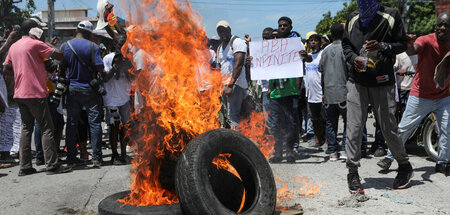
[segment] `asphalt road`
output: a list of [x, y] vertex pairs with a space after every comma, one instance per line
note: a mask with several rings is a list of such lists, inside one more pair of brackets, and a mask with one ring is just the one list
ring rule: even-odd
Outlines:
[[[393, 164], [390, 171], [386, 173], [381, 173], [376, 163], [380, 158], [362, 159], [362, 166], [359, 171], [366, 194], [365, 202], [357, 202], [349, 193], [347, 187], [345, 162], [339, 161], [328, 161], [328, 155], [313, 148], [308, 148], [312, 155], [310, 158], [298, 161], [294, 164], [273, 164], [272, 169], [277, 180], [278, 188], [284, 187], [286, 183], [289, 191], [292, 195], [286, 199], [279, 199], [279, 204], [284, 206], [301, 205], [305, 214], [450, 214], [450, 177], [434, 173], [434, 162], [428, 160], [423, 149], [413, 145], [408, 145], [407, 149], [415, 174], [413, 178], [412, 186], [404, 190], [393, 190], [392, 185], [396, 172], [397, 164]], [[130, 180], [129, 175], [130, 165], [120, 166], [105, 165], [98, 169], [88, 167], [78, 169], [66, 174], [48, 176], [43, 172], [23, 177], [18, 177], [19, 166], [0, 170], [0, 214], [10, 215], [19, 214], [96, 214], [98, 203], [106, 197], [112, 194], [129, 189]], [[311, 187], [321, 187], [319, 191], [309, 195], [305, 195], [305, 184], [298, 179], [306, 179]], [[368, 133], [373, 135], [374, 129], [372, 125], [373, 119], [369, 119], [368, 126]], [[104, 150], [105, 161], [109, 161], [110, 150]], [[44, 166], [38, 166], [38, 170], [43, 171]], [[369, 143], [374, 140], [370, 136]], [[306, 142], [300, 145], [307, 146]]]

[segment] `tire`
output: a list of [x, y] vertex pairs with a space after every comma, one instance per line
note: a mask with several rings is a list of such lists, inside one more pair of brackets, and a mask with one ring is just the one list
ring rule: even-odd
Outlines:
[[[239, 211], [227, 207], [219, 199], [222, 194], [216, 195], [212, 187], [209, 177], [213, 158], [220, 154], [225, 153], [231, 154], [228, 160], [239, 174], [242, 181], [242, 185], [245, 189], [245, 202], [242, 209], [239, 213], [261, 215], [274, 213], [276, 205], [276, 187], [272, 171], [269, 164], [264, 156], [255, 144], [245, 136], [235, 131], [227, 129], [216, 129], [204, 133], [188, 143], [178, 160], [175, 177], [175, 187], [184, 214], [235, 214]], [[228, 186], [225, 189], [230, 191], [237, 188]]]
[[422, 137], [424, 148], [429, 157], [434, 161], [436, 161], [438, 157], [438, 144], [439, 146], [437, 127], [437, 121], [433, 120], [431, 116], [430, 116], [426, 119], [422, 132]]
[[124, 205], [116, 200], [123, 198], [131, 192], [129, 191], [124, 191], [109, 196], [104, 199], [99, 203], [98, 208], [98, 213], [101, 215], [123, 215], [140, 214], [163, 215], [182, 215], [182, 210], [181, 212], [180, 204], [164, 205], [158, 206], [143, 206], [139, 207], [130, 205]]

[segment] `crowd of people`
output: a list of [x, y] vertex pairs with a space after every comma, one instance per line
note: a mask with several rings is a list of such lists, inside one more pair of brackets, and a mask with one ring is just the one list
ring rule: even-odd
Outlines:
[[[321, 35], [314, 32], [308, 33], [305, 38], [293, 30], [293, 21], [288, 17], [280, 17], [275, 28], [267, 27], [262, 32], [263, 40], [299, 37], [305, 42], [306, 50], [298, 51], [303, 60], [303, 75], [299, 77], [252, 81], [251, 74], [252, 57], [249, 48], [250, 36], [245, 35], [243, 39], [232, 34], [230, 23], [224, 20], [218, 22], [216, 26], [218, 37], [212, 37], [209, 41], [211, 67], [220, 70], [226, 82], [221, 98], [222, 106], [220, 123], [224, 127], [238, 130], [249, 94], [265, 114], [266, 132], [274, 137], [274, 153], [269, 159], [270, 163], [293, 162], [310, 157], [302, 142], [311, 147], [324, 149], [329, 156], [329, 161], [345, 160], [348, 171], [347, 180], [350, 193], [364, 193], [359, 176], [360, 159], [370, 153], [383, 158], [376, 164], [383, 169], [389, 169], [395, 158], [399, 165], [393, 187], [400, 190], [409, 186], [413, 173], [413, 169], [408, 159], [404, 144], [423, 118], [431, 112], [435, 114], [439, 129], [439, 155], [434, 170], [450, 176], [450, 152], [447, 135], [449, 131], [450, 96], [448, 75], [442, 77], [444, 85], [437, 88], [434, 76], [435, 68], [450, 50], [450, 12], [443, 12], [436, 19], [435, 32], [415, 39], [415, 35], [406, 34], [399, 11], [381, 5], [377, 0], [358, 0], [359, 11], [351, 13], [346, 23], [336, 23], [331, 26], [329, 35]], [[69, 173], [74, 166], [91, 163], [94, 168], [103, 165], [102, 144], [102, 119], [108, 126], [109, 141], [112, 151], [111, 163], [116, 165], [127, 164], [126, 150], [125, 125], [130, 120], [130, 114], [136, 106], [130, 90], [133, 80], [133, 74], [130, 70], [140, 70], [139, 62], [135, 62], [136, 67], [120, 52], [126, 40], [126, 33], [119, 23], [103, 26], [113, 39], [114, 47], [107, 54], [91, 41], [94, 27], [89, 21], [80, 21], [74, 39], [64, 42], [58, 49], [56, 37], [47, 42], [41, 28], [46, 25], [36, 18], [25, 19], [21, 26], [4, 32], [0, 50], [3, 64], [0, 79], [1, 100], [0, 105], [0, 157], [2, 167], [10, 167], [15, 156], [19, 157], [20, 177], [38, 172], [32, 165], [31, 141], [34, 132], [36, 165], [46, 165], [46, 174]], [[366, 119], [371, 110], [376, 118], [376, 137], [371, 149], [367, 149]], [[60, 144], [65, 126], [66, 165], [62, 165]], [[341, 118], [344, 124], [343, 138], [338, 138], [338, 124]], [[87, 152], [87, 141], [92, 146], [92, 154]]]

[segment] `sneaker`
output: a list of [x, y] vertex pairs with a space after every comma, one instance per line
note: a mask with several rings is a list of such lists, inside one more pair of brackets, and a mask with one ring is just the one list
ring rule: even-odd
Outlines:
[[287, 152], [286, 158], [286, 162], [289, 163], [295, 163], [296, 160], [298, 156], [298, 154], [292, 150], [291, 150]]
[[358, 173], [357, 172], [355, 173], [348, 173], [347, 178], [348, 183], [349, 191], [351, 194], [359, 193], [360, 194], [364, 194], [364, 191], [361, 184], [360, 178]]
[[314, 137], [314, 134], [310, 134], [306, 133], [307, 134], [302, 135], [301, 139], [303, 143], [304, 142], [307, 142]]
[[93, 167], [99, 167], [103, 165], [103, 161], [102, 160], [98, 160], [97, 159], [93, 160]]
[[310, 157], [310, 155], [307, 151], [306, 153], [306, 149], [300, 146], [298, 148], [297, 146], [296, 152], [296, 156], [298, 160], [306, 159]]
[[396, 175], [393, 186], [394, 189], [402, 189], [407, 188], [410, 183], [413, 176], [413, 170], [411, 165], [409, 162], [406, 164], [399, 165], [397, 177]]
[[329, 159], [331, 161], [337, 161], [338, 159], [338, 153], [336, 152], [332, 152], [331, 154], [330, 152]]
[[383, 169], [381, 170], [388, 170], [390, 167], [392, 163], [392, 160], [388, 158], [383, 158], [383, 159], [377, 162], [377, 165], [381, 168]]
[[377, 148], [374, 153], [374, 156], [377, 157], [381, 157], [386, 155], [387, 154], [385, 149], [383, 148]]
[[125, 165], [126, 163], [125, 159], [122, 157], [118, 155], [113, 156], [115, 155], [113, 155], [111, 159], [111, 164], [114, 165]]
[[72, 171], [72, 168], [68, 166], [64, 166], [60, 165], [59, 167], [54, 169], [48, 170], [46, 170], [46, 174], [49, 175], [59, 174], [63, 173], [67, 173]]
[[36, 166], [40, 166], [45, 164], [45, 162], [44, 158], [36, 158], [36, 163], [35, 161]]
[[436, 164], [435, 171], [437, 173], [442, 173], [446, 176], [449, 176], [450, 174], [450, 165], [443, 163], [439, 164]]
[[76, 158], [74, 159], [67, 160], [67, 165], [70, 167], [72, 167], [84, 165], [87, 163], [82, 160], [78, 158]]
[[35, 168], [29, 168], [27, 169], [20, 169], [19, 174], [18, 172], [18, 176], [23, 176], [30, 175], [38, 172], [37, 171]]
[[339, 154], [339, 160], [347, 160], [347, 156], [346, 151], [340, 151]]

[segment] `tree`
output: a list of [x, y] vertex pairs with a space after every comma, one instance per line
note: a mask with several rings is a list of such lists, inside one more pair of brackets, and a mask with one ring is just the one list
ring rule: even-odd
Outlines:
[[[419, 36], [433, 32], [434, 27], [435, 23], [435, 3], [425, 0], [405, 0], [401, 1], [395, 0], [381, 0], [381, 5], [397, 9], [403, 7], [403, 1], [406, 1], [408, 6], [407, 14], [408, 26], [408, 31], [416, 34]], [[330, 12], [323, 14], [323, 18], [319, 22], [316, 27], [316, 32], [320, 34], [330, 34], [329, 30], [332, 24], [337, 23], [345, 23], [350, 13], [358, 9], [357, 2], [356, 0], [352, 0], [349, 4], [344, 3], [344, 8], [337, 12], [336, 16], [332, 17]]]
[[14, 25], [21, 25], [21, 24], [25, 19], [30, 17], [32, 13], [36, 8], [34, 1], [35, 0], [25, 0], [25, 8], [20, 8], [16, 5], [19, 3], [22, 3], [23, 0], [0, 0], [0, 30], [2, 33], [5, 28], [10, 28]]

